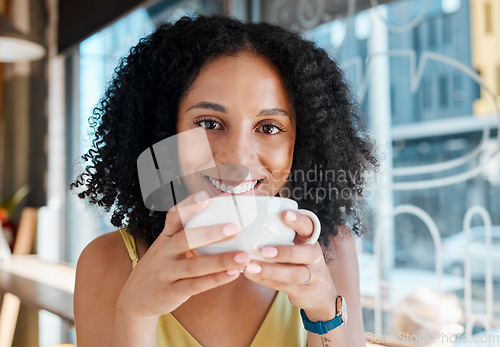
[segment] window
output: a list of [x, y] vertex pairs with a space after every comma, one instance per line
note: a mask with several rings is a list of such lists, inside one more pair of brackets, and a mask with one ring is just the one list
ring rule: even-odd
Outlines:
[[[475, 83], [474, 86], [475, 86], [474, 91], [475, 89], [475, 99], [477, 99], [481, 98], [483, 93], [482, 89], [479, 84]], [[476, 72], [480, 79], [481, 77], [482, 79], [482, 74], [483, 74], [482, 70], [478, 69], [476, 69]]]
[[437, 22], [436, 24], [436, 19], [430, 19], [428, 22], [427, 28], [428, 40], [428, 47], [431, 48], [436, 48], [437, 42], [437, 37], [436, 39], [437, 32], [436, 28]]
[[448, 79], [446, 75], [442, 75], [439, 79], [439, 104], [441, 108], [446, 108], [448, 104]]
[[465, 93], [463, 89], [463, 76], [460, 72], [455, 72], [453, 75], [453, 87], [453, 101], [456, 103], [460, 103], [464, 101], [465, 97]]
[[395, 84], [391, 83], [390, 90], [390, 97], [391, 113], [393, 120], [393, 122], [396, 121], [396, 101], [395, 103], [397, 95]]
[[445, 15], [447, 16], [443, 16], [442, 22], [443, 26], [443, 41], [445, 45], [447, 45], [452, 44], [453, 40], [453, 34], [454, 32], [452, 24], [452, 17], [449, 15]]
[[[72, 143], [69, 167], [74, 167], [75, 159], [87, 151], [90, 145], [92, 130], [89, 126], [89, 116], [103, 94], [106, 86], [112, 76], [114, 67], [118, 64], [120, 57], [126, 55], [131, 47], [143, 36], [149, 33], [155, 27], [146, 9], [140, 8], [88, 38], [79, 45], [78, 74], [72, 76], [78, 83], [78, 92], [75, 103], [79, 108], [72, 117], [71, 121], [75, 126], [72, 134], [68, 134]], [[67, 228], [68, 232], [67, 243], [68, 250], [66, 261], [75, 264], [84, 246], [97, 236], [115, 229], [109, 222], [109, 216], [97, 209], [88, 207], [72, 192], [68, 192], [67, 199]], [[82, 167], [75, 167], [75, 172], [71, 174], [71, 180], [82, 171]], [[77, 159], [76, 163], [80, 163]]]
[[415, 52], [419, 52], [420, 50], [420, 36], [419, 34], [420, 26], [418, 26], [412, 30], [413, 41], [413, 45]]
[[422, 107], [424, 111], [429, 111], [432, 107], [432, 94], [433, 96], [432, 89], [432, 84], [430, 80], [426, 78], [423, 78], [420, 86], [421, 90], [420, 94], [421, 98], [420, 102]]

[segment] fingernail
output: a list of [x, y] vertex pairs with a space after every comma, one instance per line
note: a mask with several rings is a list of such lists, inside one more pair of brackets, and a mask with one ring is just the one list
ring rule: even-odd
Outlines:
[[209, 197], [207, 192], [203, 191], [202, 191], [195, 195], [194, 200], [197, 203], [201, 203], [207, 200], [208, 200]]
[[295, 222], [297, 220], [297, 216], [296, 213], [290, 210], [287, 210], [285, 213], [285, 217], [288, 221], [293, 222]]
[[242, 264], [247, 263], [250, 261], [250, 257], [249, 257], [248, 253], [244, 252], [240, 252], [234, 256], [234, 261], [239, 264]]
[[238, 231], [238, 227], [234, 224], [229, 224], [225, 226], [224, 226], [222, 230], [223, 234], [227, 236], [230, 236], [236, 234]]
[[262, 267], [259, 265], [254, 263], [248, 263], [245, 269], [245, 273], [246, 272], [253, 274], [257, 274], [261, 272], [262, 271]]
[[261, 249], [261, 255], [265, 258], [273, 258], [277, 256], [278, 252], [277, 248], [270, 246], [266, 246]]
[[226, 271], [227, 275], [232, 276], [236, 275], [240, 273], [240, 270], [238, 269], [230, 269]]

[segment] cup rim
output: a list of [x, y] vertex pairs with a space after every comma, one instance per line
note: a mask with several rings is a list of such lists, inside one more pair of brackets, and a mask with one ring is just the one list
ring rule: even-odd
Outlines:
[[213, 197], [211, 197], [207, 200], [216, 199], [231, 199], [234, 197], [238, 199], [244, 199], [255, 198], [259, 200], [281, 200], [289, 201], [297, 205], [298, 207], [298, 202], [295, 200], [288, 198], [277, 196], [257, 195], [239, 195], [235, 194], [235, 195], [221, 195]]

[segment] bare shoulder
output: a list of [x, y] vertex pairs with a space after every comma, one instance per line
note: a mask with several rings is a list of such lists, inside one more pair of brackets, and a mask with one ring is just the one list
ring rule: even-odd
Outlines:
[[82, 252], [77, 265], [74, 303], [75, 325], [79, 346], [92, 346], [109, 345], [113, 326], [116, 303], [121, 290], [132, 269], [132, 264], [119, 231], [115, 231], [101, 236], [92, 241]]
[[[81, 254], [79, 259], [78, 266], [83, 265], [83, 266], [88, 262], [94, 260], [97, 262], [107, 258], [108, 259], [113, 258], [117, 256], [119, 257], [128, 256], [126, 248], [122, 238], [118, 230], [100, 236], [95, 239], [88, 244], [84, 249]], [[95, 259], [96, 256], [99, 259]]]
[[131, 262], [127, 252], [126, 247], [118, 230], [110, 233], [100, 236], [88, 244], [82, 252], [79, 258], [77, 266], [77, 277], [84, 277], [87, 279], [91, 278], [95, 280], [101, 280], [104, 284], [110, 280], [115, 280], [120, 277], [127, 277], [131, 270]]

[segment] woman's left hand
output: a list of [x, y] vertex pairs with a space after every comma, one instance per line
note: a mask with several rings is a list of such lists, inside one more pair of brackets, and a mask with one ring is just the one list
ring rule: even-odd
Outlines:
[[253, 261], [245, 268], [245, 275], [248, 279], [287, 294], [292, 305], [303, 308], [310, 319], [314, 321], [323, 321], [332, 319], [336, 314], [335, 299], [337, 295], [336, 288], [324, 259], [320, 243], [310, 244], [305, 243], [313, 232], [313, 224], [310, 218], [296, 211], [288, 210], [283, 213], [283, 220], [286, 225], [296, 231], [295, 245], [286, 245], [266, 246], [261, 249], [262, 256], [271, 262]]

